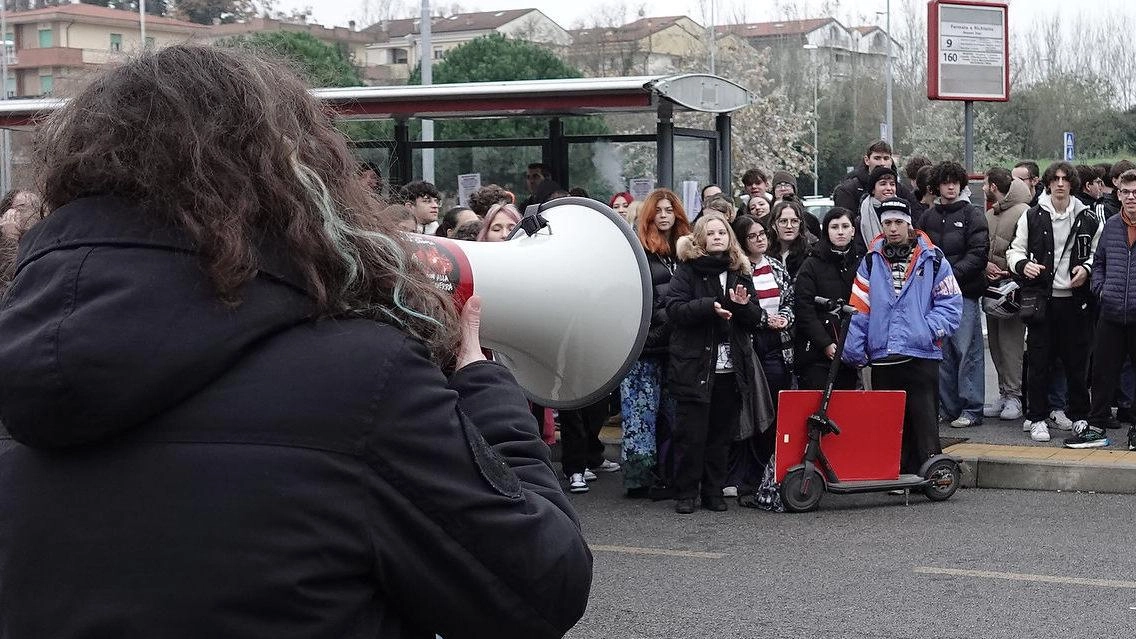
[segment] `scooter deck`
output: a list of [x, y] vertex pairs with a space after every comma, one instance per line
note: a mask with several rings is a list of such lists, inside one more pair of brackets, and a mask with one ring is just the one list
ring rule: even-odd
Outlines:
[[[821, 448], [838, 478], [843, 481], [896, 481], [899, 476], [901, 441], [906, 393], [902, 391], [881, 391], [834, 391], [829, 406], [828, 415], [840, 426], [841, 434], [824, 436], [821, 440]], [[819, 410], [822, 392], [813, 390], [786, 390], [779, 393], [777, 427], [775, 479], [780, 483], [789, 469], [801, 463], [808, 440], [807, 423], [808, 416]]]
[[846, 494], [876, 492], [924, 487], [928, 484], [928, 480], [921, 476], [912, 474], [900, 474], [897, 480], [875, 481], [859, 481], [833, 482], [826, 484], [827, 492], [838, 494]]

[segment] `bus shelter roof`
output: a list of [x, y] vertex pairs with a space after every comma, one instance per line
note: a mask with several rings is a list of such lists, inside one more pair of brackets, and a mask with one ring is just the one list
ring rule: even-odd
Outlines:
[[[386, 86], [313, 89], [312, 93], [330, 106], [344, 119], [477, 118], [521, 116], [549, 117], [614, 113], [655, 112], [664, 101], [676, 111], [695, 111], [713, 113], [729, 113], [751, 104], [753, 96], [743, 87], [727, 79], [707, 74], [684, 74], [668, 76], [645, 76], [487, 82], [417, 86]], [[0, 127], [34, 126], [35, 122], [65, 104], [60, 98], [0, 100]]]

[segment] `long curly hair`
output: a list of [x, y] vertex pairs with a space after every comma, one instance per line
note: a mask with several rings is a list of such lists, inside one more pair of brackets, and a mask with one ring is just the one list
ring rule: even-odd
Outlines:
[[38, 128], [35, 152], [41, 191], [49, 212], [83, 196], [117, 195], [137, 203], [147, 215], [186, 231], [199, 253], [206, 273], [221, 300], [239, 305], [241, 287], [255, 276], [260, 264], [257, 246], [263, 243], [282, 248], [304, 275], [304, 286], [317, 304], [319, 316], [358, 316], [391, 323], [425, 343], [438, 363], [450, 363], [460, 338], [454, 301], [434, 287], [413, 261], [395, 222], [369, 214], [378, 204], [357, 176], [357, 162], [327, 113], [289, 66], [254, 52], [212, 46], [181, 45], [143, 54], [101, 74]]
[[[690, 234], [692, 230], [681, 200], [677, 194], [667, 189], [660, 188], [652, 191], [644, 198], [638, 213], [635, 226], [637, 234], [646, 252], [662, 256], [669, 256], [673, 254], [677, 238]], [[670, 202], [673, 208], [675, 218], [674, 223], [668, 234], [664, 234], [657, 229], [654, 223], [656, 207], [664, 199]]]

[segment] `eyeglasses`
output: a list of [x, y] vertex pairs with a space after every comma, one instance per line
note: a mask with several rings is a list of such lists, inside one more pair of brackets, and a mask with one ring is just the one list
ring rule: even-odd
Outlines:
[[1117, 193], [1119, 198], [1123, 198], [1136, 197], [1136, 190], [1132, 189], [1117, 189]]
[[746, 240], [755, 240], [761, 238], [766, 238], [767, 234], [764, 232], [756, 232], [754, 233], [750, 233], [746, 235]]
[[791, 227], [800, 225], [800, 220], [798, 219], [780, 218], [782, 219], [777, 220], [777, 224], [781, 226], [786, 226]]

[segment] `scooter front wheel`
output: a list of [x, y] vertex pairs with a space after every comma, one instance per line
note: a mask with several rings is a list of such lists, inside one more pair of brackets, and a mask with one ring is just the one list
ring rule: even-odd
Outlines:
[[807, 512], [815, 509], [819, 503], [825, 491], [823, 479], [819, 473], [814, 472], [806, 484], [804, 469], [796, 469], [786, 474], [781, 486], [781, 493], [782, 501], [787, 510], [793, 512]]
[[961, 470], [955, 461], [948, 459], [942, 459], [931, 464], [927, 469], [925, 476], [929, 483], [924, 490], [927, 497], [933, 501], [943, 501], [949, 499], [959, 487], [961, 479]]

